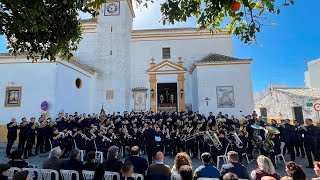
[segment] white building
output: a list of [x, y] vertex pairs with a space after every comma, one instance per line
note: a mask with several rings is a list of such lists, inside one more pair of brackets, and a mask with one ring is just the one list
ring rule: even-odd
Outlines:
[[0, 74], [1, 78], [0, 85], [3, 94], [0, 98], [0, 102], [5, 102], [0, 111], [2, 124], [7, 123], [12, 116], [19, 118], [25, 116], [29, 118], [33, 116], [37, 117], [43, 112], [40, 108], [40, 103], [47, 100], [49, 107], [46, 113], [54, 118], [60, 111], [71, 113], [75, 112], [98, 113], [103, 105], [107, 113], [127, 111], [151, 111], [175, 110], [180, 111], [191, 108], [196, 111], [207, 113], [211, 111], [216, 113], [220, 111], [240, 117], [244, 114], [251, 114], [254, 108], [250, 66], [252, 59], [239, 59], [233, 57], [232, 38], [225, 30], [213, 36], [207, 31], [198, 32], [195, 28], [158, 29], [142, 30], [132, 30], [132, 22], [135, 15], [130, 1], [106, 3], [97, 19], [83, 20], [83, 38], [73, 60], [69, 62], [58, 60], [54, 63], [44, 60], [32, 64], [24, 55], [14, 56], [7, 54], [0, 54]]
[[273, 87], [267, 92], [265, 96], [255, 101], [255, 109], [257, 114], [268, 119], [278, 119], [303, 120], [307, 118], [311, 118], [314, 120], [318, 120], [319, 118], [318, 114], [315, 110], [313, 106], [320, 98], [320, 90], [312, 88], [284, 88], [278, 87], [280, 88]]
[[320, 74], [320, 58], [315, 60], [314, 60], [307, 63], [308, 68], [308, 72], [307, 70], [304, 75], [305, 77], [305, 83], [306, 87], [313, 88], [315, 88], [320, 89], [320, 78], [319, 80]]

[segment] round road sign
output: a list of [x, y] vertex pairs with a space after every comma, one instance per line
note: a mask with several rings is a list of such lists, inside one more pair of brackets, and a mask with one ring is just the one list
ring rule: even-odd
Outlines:
[[47, 111], [48, 109], [48, 102], [47, 101], [43, 101], [41, 104], [41, 108], [43, 111]]
[[314, 108], [316, 111], [320, 111], [320, 104], [319, 103], [315, 103], [314, 106]]

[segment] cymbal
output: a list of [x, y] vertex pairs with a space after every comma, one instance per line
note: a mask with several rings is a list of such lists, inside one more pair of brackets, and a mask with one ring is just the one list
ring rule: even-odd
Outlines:
[[256, 124], [252, 124], [251, 127], [254, 129], [260, 130], [265, 129], [261, 126]]

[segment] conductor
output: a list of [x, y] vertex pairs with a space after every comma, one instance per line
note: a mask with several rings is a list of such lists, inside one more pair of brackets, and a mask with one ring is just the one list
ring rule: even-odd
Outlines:
[[152, 125], [149, 121], [148, 123], [148, 127], [144, 132], [143, 136], [144, 140], [144, 145], [145, 145], [148, 158], [148, 163], [151, 164], [152, 164], [152, 160], [155, 154], [155, 149], [157, 145], [155, 140], [156, 132], [152, 127]]

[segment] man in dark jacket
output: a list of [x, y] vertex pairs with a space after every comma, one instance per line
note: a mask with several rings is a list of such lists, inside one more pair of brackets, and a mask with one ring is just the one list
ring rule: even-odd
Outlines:
[[131, 149], [131, 156], [126, 159], [125, 161], [130, 161], [131, 163], [134, 167], [134, 173], [136, 173], [141, 174], [145, 176], [145, 173], [148, 168], [148, 163], [146, 159], [142, 157], [139, 156], [139, 152], [140, 150], [138, 146], [133, 146]]
[[[79, 149], [72, 149], [70, 152], [70, 156], [69, 154], [70, 159], [65, 161], [64, 161], [63, 165], [63, 169], [66, 170], [74, 170], [78, 172], [80, 173], [78, 174], [82, 174], [83, 166], [83, 162], [80, 161], [80, 153]], [[83, 179], [82, 175], [81, 177], [80, 175], [80, 179]]]
[[14, 118], [12, 118], [10, 123], [7, 124], [8, 133], [7, 136], [7, 141], [8, 139], [6, 150], [6, 155], [9, 157], [11, 153], [11, 151], [10, 153], [13, 144], [17, 137], [17, 131], [18, 127], [16, 121], [16, 119]]
[[156, 133], [156, 131], [152, 128], [152, 124], [150, 122], [148, 125], [148, 130], [147, 128], [144, 132], [143, 138], [144, 136], [144, 143], [146, 147], [146, 151], [148, 156], [148, 160], [149, 164], [152, 164], [152, 161], [155, 153], [155, 149], [157, 146], [155, 139]]
[[95, 180], [100, 180], [104, 179], [104, 172], [107, 171], [116, 172], [120, 174], [121, 174], [120, 172], [122, 168], [123, 163], [118, 158], [117, 160], [119, 149], [117, 146], [111, 146], [108, 150], [107, 156], [107, 160], [103, 162], [103, 163], [99, 165], [95, 172], [94, 179]]
[[246, 167], [239, 163], [239, 157], [237, 152], [233, 151], [229, 151], [227, 154], [227, 158], [228, 162], [227, 164], [223, 164], [221, 168], [221, 172], [220, 179], [222, 179], [223, 175], [230, 172], [235, 174], [239, 177], [237, 178], [245, 179], [249, 179], [249, 175]]

